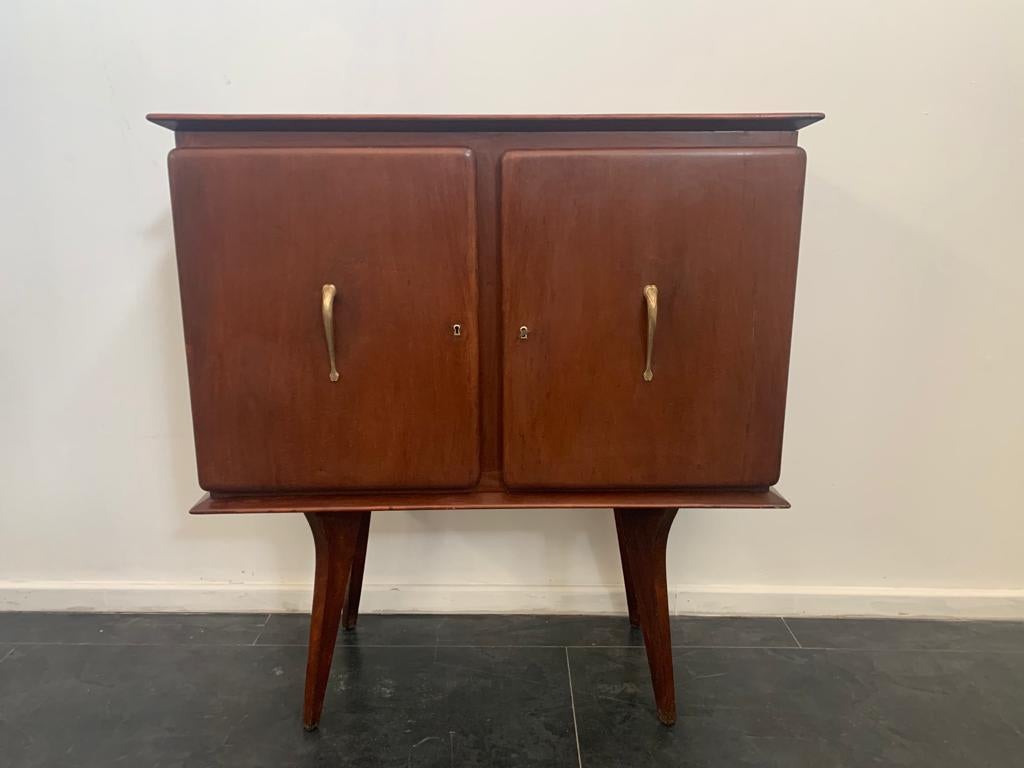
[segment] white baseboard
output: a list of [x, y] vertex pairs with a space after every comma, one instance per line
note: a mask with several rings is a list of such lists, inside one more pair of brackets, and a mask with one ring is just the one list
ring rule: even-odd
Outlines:
[[[1024, 619], [1024, 589], [968, 589], [835, 586], [810, 587], [781, 585], [683, 585], [669, 587], [670, 607], [673, 613], [760, 616], [849, 616]], [[0, 581], [0, 611], [233, 612], [309, 611], [312, 587], [308, 584], [85, 581]], [[625, 601], [621, 586], [572, 587], [568, 586], [472, 585], [435, 586], [366, 584], [361, 606], [365, 612], [527, 613], [604, 614], [625, 613]]]
[[975, 589], [900, 587], [832, 586], [813, 587], [780, 585], [694, 586], [681, 585], [671, 592], [675, 595], [674, 613], [681, 614], [760, 615], [797, 617], [802, 616], [846, 616], [972, 619], [1005, 619], [1024, 620], [1024, 589]]

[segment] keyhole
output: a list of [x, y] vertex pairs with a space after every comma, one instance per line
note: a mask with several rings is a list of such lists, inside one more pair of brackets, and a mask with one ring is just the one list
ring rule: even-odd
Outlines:
[[528, 329], [526, 325], [519, 327], [519, 339], [524, 340], [528, 339]]
[[461, 325], [457, 323], [452, 325], [452, 330], [453, 336], [457, 337], [461, 336]]

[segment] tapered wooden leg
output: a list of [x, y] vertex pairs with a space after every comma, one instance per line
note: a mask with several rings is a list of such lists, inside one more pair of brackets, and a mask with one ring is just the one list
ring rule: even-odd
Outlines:
[[358, 613], [362, 587], [371, 515], [370, 511], [359, 513], [362, 518], [359, 529], [356, 549], [353, 561], [345, 599], [342, 617], [342, 627], [346, 630], [351, 630], [355, 628], [358, 618]]
[[314, 730], [318, 725], [322, 711], [344, 600], [347, 592], [365, 513], [340, 512], [336, 513], [306, 513], [313, 534], [316, 561], [303, 712], [303, 723], [306, 730]]
[[677, 512], [676, 508], [646, 508], [642, 509], [615, 509], [614, 514], [627, 584], [627, 599], [632, 588], [631, 622], [634, 613], [642, 630], [649, 664], [658, 716], [662, 723], [670, 725], [676, 721], [676, 708], [665, 560], [668, 534]]
[[620, 557], [624, 580], [629, 622], [634, 627], [640, 627], [636, 604], [635, 591], [629, 561], [629, 554], [627, 549], [624, 545], [625, 532], [625, 524], [621, 523], [619, 513], [617, 509], [614, 514], [619, 545]]

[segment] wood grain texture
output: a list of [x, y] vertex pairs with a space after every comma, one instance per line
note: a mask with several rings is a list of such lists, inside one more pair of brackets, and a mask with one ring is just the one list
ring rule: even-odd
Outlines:
[[[617, 132], [436, 133], [383, 132], [372, 135], [373, 146], [388, 148], [409, 148], [465, 146], [473, 152], [476, 168], [476, 198], [479, 302], [478, 317], [480, 345], [479, 360], [481, 423], [481, 466], [484, 473], [501, 469], [501, 353], [502, 331], [500, 325], [501, 289], [498, 235], [499, 199], [499, 162], [505, 152], [518, 149], [653, 148], [754, 147], [796, 146], [796, 132], [756, 131], [703, 132], [695, 131], [621, 131]], [[358, 132], [204, 131], [178, 131], [175, 137], [180, 148], [366, 147], [368, 135]]]
[[318, 725], [323, 707], [340, 621], [355, 557], [359, 546], [360, 532], [368, 511], [356, 514], [334, 515], [306, 514], [312, 532], [315, 550], [315, 571], [303, 710], [303, 723], [306, 730], [314, 730]]
[[[229, 491], [468, 487], [479, 475], [479, 416], [475, 185], [472, 153], [462, 148], [388, 149], [295, 149], [175, 150], [169, 160], [182, 305], [200, 483], [206, 490]], [[336, 284], [334, 331], [340, 381], [330, 383], [320, 300], [321, 286]], [[461, 336], [453, 336], [454, 323], [461, 324]]]
[[[767, 487], [779, 476], [805, 161], [800, 148], [716, 149], [519, 151], [506, 153], [502, 162], [503, 386], [503, 461], [505, 483], [518, 488]], [[642, 379], [647, 341], [647, 312], [642, 288], [657, 284], [659, 297], [651, 383]], [[521, 325], [530, 328], [526, 341], [517, 336]]]
[[452, 132], [398, 130], [376, 131], [370, 139], [364, 131], [327, 129], [328, 125], [317, 123], [318, 130], [287, 131], [255, 130], [180, 130], [175, 133], [177, 145], [184, 148], [327, 147], [365, 147], [368, 141], [379, 147], [467, 146], [474, 151], [477, 168], [477, 216], [480, 349], [481, 463], [484, 473], [501, 468], [501, 390], [500, 375], [502, 334], [499, 324], [500, 291], [497, 234], [497, 162], [503, 153], [510, 150], [536, 148], [650, 148], [795, 146], [797, 135], [794, 130], [723, 131], [643, 130], [636, 121], [625, 131], [527, 131], [475, 132], [463, 130]]
[[642, 630], [653, 686], [658, 717], [666, 725], [674, 725], [676, 718], [676, 706], [666, 571], [666, 549], [668, 536], [677, 512], [676, 508], [618, 509], [613, 510], [624, 571], [628, 574], [626, 588], [631, 606], [630, 621]]
[[690, 130], [715, 131], [798, 130], [824, 118], [822, 113], [698, 114], [541, 115], [234, 115], [226, 114], [214, 115], [153, 113], [146, 117], [152, 122], [176, 131], [350, 131], [355, 130], [377, 132], [414, 130], [425, 132], [480, 131], [554, 131], [577, 130], [597, 131], [618, 130]]
[[500, 489], [438, 493], [425, 492], [396, 493], [392, 492], [302, 495], [236, 495], [218, 497], [204, 496], [191, 509], [192, 514], [304, 513], [313, 512], [347, 512], [355, 510], [520, 509], [550, 508], [555, 509], [584, 508], [588, 509], [641, 508], [653, 505], [682, 508], [744, 508], [789, 509], [789, 502], [776, 491], [767, 489], [743, 490], [611, 491], [518, 492]]
[[627, 603], [627, 614], [630, 625], [634, 627], [640, 627], [640, 621], [636, 598], [636, 591], [633, 570], [630, 564], [631, 553], [626, 544], [626, 538], [628, 534], [628, 529], [620, 520], [620, 510], [629, 511], [625, 508], [618, 507], [613, 510], [616, 527], [617, 539], [620, 557], [620, 561], [623, 574], [624, 587]]
[[[214, 492], [193, 506], [193, 514], [305, 513], [314, 536], [316, 567], [303, 719], [308, 730], [320, 721], [338, 628], [357, 623], [372, 510], [527, 508], [613, 508], [631, 622], [643, 631], [659, 718], [670, 725], [676, 716], [665, 566], [666, 539], [678, 508], [787, 508], [789, 502], [768, 488], [778, 478], [804, 168], [796, 131], [824, 117], [817, 113], [735, 115], [396, 116], [264, 115], [150, 115], [149, 120], [175, 130], [176, 149], [169, 162], [200, 485]], [[641, 383], [646, 319], [641, 290], [649, 282], [660, 288], [653, 383]], [[337, 285], [334, 334], [341, 380], [331, 384], [319, 309], [322, 284]], [[530, 327], [528, 342], [516, 339], [519, 325]]]

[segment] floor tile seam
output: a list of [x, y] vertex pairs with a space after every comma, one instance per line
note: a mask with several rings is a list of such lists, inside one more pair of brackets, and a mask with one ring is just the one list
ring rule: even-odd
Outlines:
[[792, 629], [784, 616], [780, 616], [779, 618], [789, 633], [793, 640], [796, 644], [798, 648], [803, 648], [802, 644]]
[[565, 646], [565, 656], [571, 708], [573, 723], [573, 729], [575, 740], [578, 762], [578, 768], [582, 768], [582, 756], [580, 744], [578, 723], [576, 710], [569, 652], [569, 647]]
[[263, 624], [259, 631], [257, 633], [251, 645], [256, 646], [263, 635], [267, 627], [272, 616], [269, 612], [265, 617]]
[[[744, 650], [867, 653], [905, 653], [954, 655], [961, 654], [1008, 656], [1024, 656], [1024, 649], [951, 648], [947, 649], [927, 648], [902, 648], [879, 646], [864, 647], [767, 645], [686, 644], [671, 646], [673, 650]], [[175, 647], [188, 648], [307, 648], [307, 642], [285, 643], [237, 643], [113, 642], [12, 641], [0, 639], [0, 646], [13, 646], [5, 657], [19, 647], [93, 647], [97, 648], [140, 647], [165, 648]], [[540, 649], [555, 650], [565, 648], [579, 650], [644, 650], [644, 645], [544, 644], [437, 644], [385, 643], [338, 643], [335, 648], [410, 648], [427, 649], [440, 648], [463, 649]]]
[[[336, 648], [358, 647], [363, 648], [513, 648], [558, 649], [568, 648], [579, 649], [645, 649], [642, 644], [535, 644], [513, 643], [504, 644], [454, 643], [347, 643], [337, 643]], [[307, 647], [307, 641], [291, 643], [258, 642], [248, 643], [146, 642], [106, 642], [22, 641], [0, 641], [0, 645], [25, 646], [124, 647], [213, 647], [236, 648], [259, 647]], [[713, 644], [684, 644], [670, 646], [675, 648], [709, 649], [713, 648], [732, 649], [798, 650], [804, 649], [786, 645], [735, 645]], [[859, 650], [857, 649], [807, 648], [807, 650]], [[887, 650], [885, 649], [865, 649], [869, 650]]]

